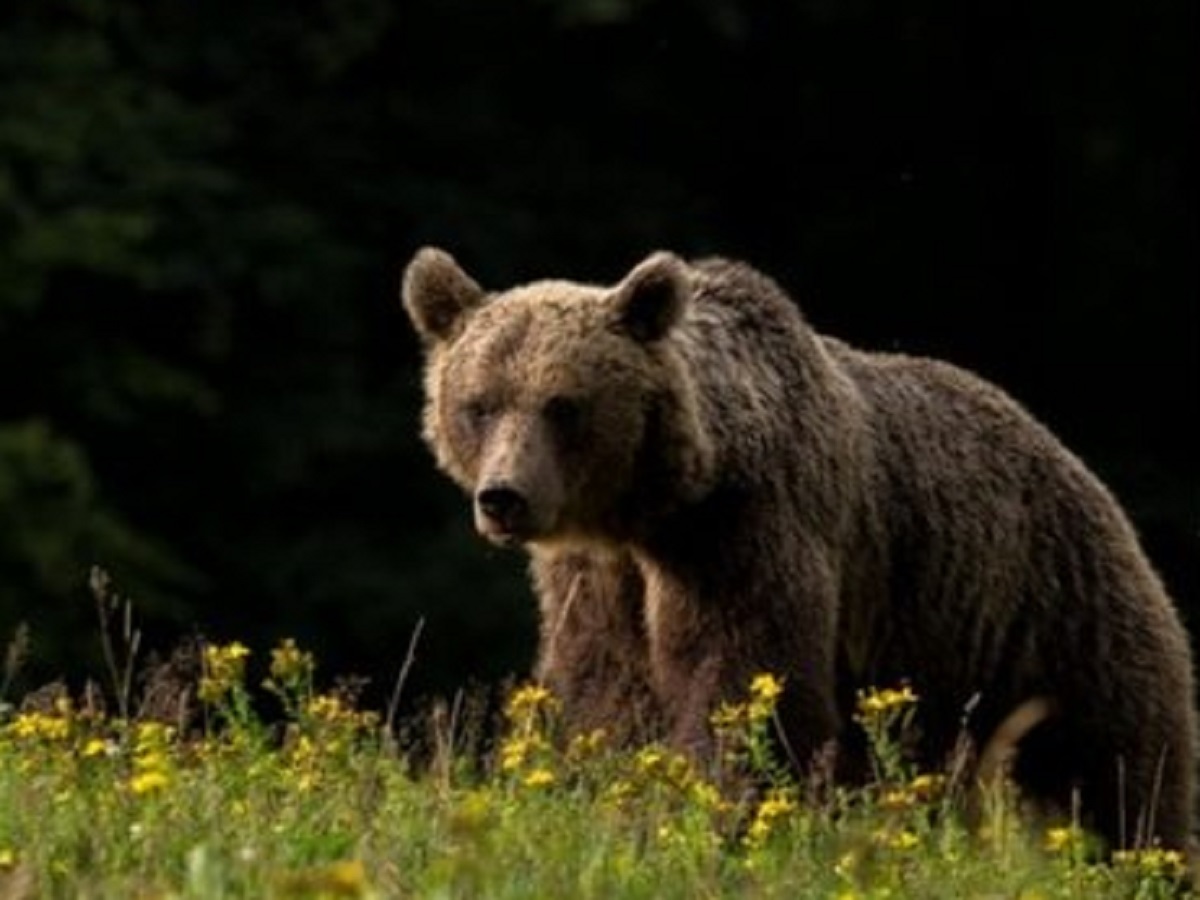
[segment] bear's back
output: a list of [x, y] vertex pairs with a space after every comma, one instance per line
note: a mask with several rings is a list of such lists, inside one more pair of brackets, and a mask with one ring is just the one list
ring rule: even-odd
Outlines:
[[[899, 665], [944, 667], [937, 680], [985, 670], [1024, 683], [1067, 679], [1081, 658], [1066, 658], [1055, 649], [1064, 644], [1102, 658], [1115, 639], [1148, 627], [1174, 644], [1179, 630], [1163, 587], [1139, 545], [1134, 529], [1109, 491], [1087, 467], [1014, 399], [983, 379], [951, 364], [924, 358], [858, 351], [835, 339], [823, 340], [860, 391], [869, 414], [875, 470], [872, 536], [888, 577], [875, 586], [885, 592]], [[929, 641], [955, 647], [956, 653], [936, 661], [926, 658]], [[1007, 660], [1007, 673], [995, 665], [1000, 656]], [[907, 631], [904, 622], [920, 623]]]

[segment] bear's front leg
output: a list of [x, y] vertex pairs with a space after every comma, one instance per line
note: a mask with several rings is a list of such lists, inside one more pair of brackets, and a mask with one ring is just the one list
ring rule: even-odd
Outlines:
[[541, 611], [541, 638], [535, 675], [562, 703], [565, 726], [573, 734], [602, 729], [617, 745], [648, 741], [661, 737], [665, 725], [651, 682], [644, 607], [644, 583], [637, 567], [627, 554], [608, 549], [538, 550], [533, 555], [533, 574]]
[[698, 573], [681, 576], [659, 567], [644, 565], [651, 669], [673, 747], [711, 764], [716, 746], [711, 716], [723, 702], [745, 703], [754, 675], [771, 674], [781, 680], [784, 688], [776, 708], [782, 754], [799, 773], [805, 773], [838, 736], [839, 722], [835, 697], [834, 638], [835, 597], [809, 592], [800, 603], [795, 591], [767, 576], [756, 585], [728, 577], [738, 566], [717, 564]]

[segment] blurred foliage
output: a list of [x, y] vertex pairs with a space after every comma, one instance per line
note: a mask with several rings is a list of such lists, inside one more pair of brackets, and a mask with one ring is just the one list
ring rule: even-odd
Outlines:
[[1196, 345], [1195, 214], [1188, 197], [1188, 4], [966, 6], [945, 2], [666, 0], [352, 0], [127, 3], [121, 0], [9, 0], [0, 19], [0, 636], [30, 620], [49, 670], [73, 670], [96, 651], [85, 572], [101, 563], [164, 637], [195, 629], [265, 643], [293, 633], [339, 670], [364, 671], [386, 690], [418, 619], [425, 619], [415, 686], [441, 688], [522, 668], [529, 661], [534, 616], [517, 557], [492, 553], [472, 538], [465, 503], [436, 472], [418, 437], [419, 355], [394, 298], [400, 267], [420, 243], [445, 244], [488, 285], [552, 273], [611, 281], [652, 247], [748, 257], [793, 289], [816, 325], [868, 345], [935, 353], [974, 367], [1012, 389], [1106, 476], [1131, 508], [1178, 597], [1192, 609], [1200, 602], [1195, 419]]

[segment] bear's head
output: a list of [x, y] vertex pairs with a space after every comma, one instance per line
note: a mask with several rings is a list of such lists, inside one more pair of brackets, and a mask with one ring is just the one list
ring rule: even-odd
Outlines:
[[578, 539], [628, 539], [665, 508], [698, 493], [712, 468], [710, 443], [699, 425], [696, 393], [677, 345], [679, 326], [694, 298], [694, 272], [670, 253], [653, 253], [613, 288], [562, 281], [542, 281], [498, 293], [487, 293], [442, 250], [420, 250], [405, 270], [402, 301], [427, 351], [424, 435], [443, 469], [473, 496], [476, 530], [499, 545]]

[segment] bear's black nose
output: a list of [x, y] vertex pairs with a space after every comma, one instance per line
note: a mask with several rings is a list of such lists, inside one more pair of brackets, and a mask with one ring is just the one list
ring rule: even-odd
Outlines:
[[482, 515], [505, 531], [517, 531], [526, 517], [528, 506], [527, 501], [520, 493], [508, 486], [497, 485], [483, 488], [476, 494], [476, 504]]

